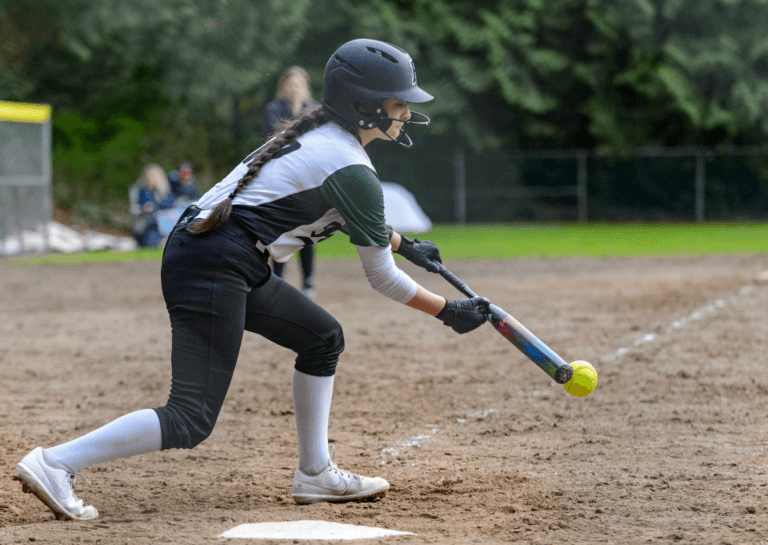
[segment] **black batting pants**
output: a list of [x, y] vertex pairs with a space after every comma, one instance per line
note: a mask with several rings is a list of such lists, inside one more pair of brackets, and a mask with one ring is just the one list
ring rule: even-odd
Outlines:
[[285, 281], [270, 273], [267, 256], [256, 249], [254, 243], [233, 218], [223, 228], [201, 235], [193, 235], [180, 226], [175, 228], [166, 244], [161, 271], [162, 288], [172, 327], [172, 380], [170, 396], [166, 405], [156, 409], [162, 429], [162, 449], [194, 447], [208, 437], [212, 431], [229, 387], [237, 360], [244, 331], [254, 332], [296, 353], [295, 368], [304, 373], [317, 376], [332, 376], [344, 346], [343, 332], [340, 325], [332, 316]]

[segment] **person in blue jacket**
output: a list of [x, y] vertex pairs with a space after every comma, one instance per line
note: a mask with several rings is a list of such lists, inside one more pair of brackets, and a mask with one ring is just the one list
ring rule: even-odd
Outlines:
[[[298, 66], [290, 66], [281, 76], [275, 98], [266, 105], [263, 112], [261, 131], [265, 140], [272, 135], [280, 123], [303, 114], [318, 106], [311, 96], [309, 75], [304, 69]], [[300, 261], [303, 293], [309, 297], [314, 297], [316, 293], [314, 278], [315, 258], [315, 252], [314, 245], [307, 245], [298, 252]], [[272, 261], [272, 270], [279, 278], [284, 276], [285, 263]]]
[[185, 161], [181, 163], [180, 168], [169, 173], [169, 179], [174, 197], [179, 201], [184, 201], [193, 202], [200, 198], [200, 193], [196, 183], [193, 167], [190, 162]]
[[141, 247], [157, 247], [161, 239], [156, 213], [159, 210], [173, 208], [176, 199], [171, 189], [169, 181], [162, 167], [158, 164], [150, 163], [143, 168], [140, 178], [136, 181], [137, 194], [136, 198], [140, 213], [133, 219], [132, 234]]

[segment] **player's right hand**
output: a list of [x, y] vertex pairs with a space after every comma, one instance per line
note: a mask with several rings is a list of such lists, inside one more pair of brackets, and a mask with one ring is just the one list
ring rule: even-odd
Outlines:
[[481, 297], [475, 297], [461, 300], [446, 301], [446, 305], [435, 317], [439, 319], [447, 326], [451, 327], [456, 333], [463, 334], [472, 331], [487, 321], [488, 306], [490, 302], [487, 298]]

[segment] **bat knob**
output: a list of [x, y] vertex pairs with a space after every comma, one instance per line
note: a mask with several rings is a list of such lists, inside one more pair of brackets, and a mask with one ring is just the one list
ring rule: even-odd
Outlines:
[[574, 371], [570, 364], [566, 364], [558, 368], [553, 377], [555, 381], [559, 384], [564, 384], [568, 382], [572, 378]]

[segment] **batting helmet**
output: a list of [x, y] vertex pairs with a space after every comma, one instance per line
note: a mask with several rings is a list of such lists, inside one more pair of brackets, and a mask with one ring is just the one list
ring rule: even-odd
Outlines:
[[[401, 48], [385, 42], [366, 39], [357, 39], [343, 44], [329, 59], [324, 72], [323, 106], [354, 126], [365, 129], [377, 127], [385, 133], [394, 119], [388, 117], [383, 105], [384, 98], [395, 99], [410, 103], [423, 103], [432, 100], [433, 96], [418, 87], [414, 63], [409, 54]], [[428, 125], [430, 118], [412, 111], [412, 119], [402, 123], [401, 134], [405, 133], [408, 124]], [[407, 148], [413, 144], [406, 134], [407, 142], [395, 141]]]

